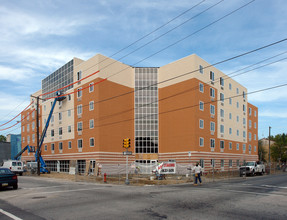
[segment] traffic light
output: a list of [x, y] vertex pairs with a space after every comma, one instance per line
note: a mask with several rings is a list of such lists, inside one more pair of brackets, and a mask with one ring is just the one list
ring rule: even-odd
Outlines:
[[123, 140], [123, 147], [125, 148], [129, 148], [130, 146], [130, 139], [128, 138], [124, 139]]

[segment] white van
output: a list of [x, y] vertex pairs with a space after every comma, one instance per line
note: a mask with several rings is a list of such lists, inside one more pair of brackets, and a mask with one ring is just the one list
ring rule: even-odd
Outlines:
[[19, 174], [21, 177], [24, 171], [23, 162], [16, 160], [7, 160], [6, 162], [5, 160], [2, 167], [10, 169], [13, 173], [18, 174]]

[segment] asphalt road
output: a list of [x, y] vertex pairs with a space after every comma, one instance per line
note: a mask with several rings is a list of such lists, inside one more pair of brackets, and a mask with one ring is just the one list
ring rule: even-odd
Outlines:
[[19, 177], [19, 190], [7, 189], [0, 191], [0, 219], [85, 219], [197, 219], [282, 219], [287, 220], [287, 174], [282, 174], [278, 175], [249, 177], [246, 179], [240, 178], [212, 183], [206, 183], [201, 186], [195, 186], [188, 184], [165, 186], [155, 185], [157, 186], [121, 186], [76, 182], [71, 182], [64, 180], [51, 179], [23, 176]]

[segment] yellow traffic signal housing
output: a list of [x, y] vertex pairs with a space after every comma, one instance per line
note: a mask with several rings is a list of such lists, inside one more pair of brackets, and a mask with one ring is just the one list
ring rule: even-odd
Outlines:
[[125, 148], [129, 148], [130, 146], [130, 139], [128, 138], [124, 139], [123, 140], [123, 147]]

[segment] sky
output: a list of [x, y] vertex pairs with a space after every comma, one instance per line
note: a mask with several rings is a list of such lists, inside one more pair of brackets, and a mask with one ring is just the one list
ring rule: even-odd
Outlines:
[[[41, 89], [41, 80], [75, 57], [86, 60], [99, 53], [113, 58], [131, 66], [146, 66], [159, 67], [194, 53], [198, 55], [211, 64], [221, 61], [287, 38], [287, 0], [185, 0], [178, 1], [170, 0], [143, 0], [139, 1], [129, 0], [71, 0], [67, 1], [57, 0], [16, 0], [10, 1], [0, 0], [0, 129], [4, 129], [16, 123], [20, 116], [7, 125], [1, 126], [22, 111], [29, 103], [31, 94]], [[228, 74], [258, 62], [262, 63], [250, 69], [266, 64], [267, 66], [233, 77], [251, 92], [287, 83], [286, 73], [287, 65], [287, 40], [275, 45], [221, 64], [215, 67]], [[278, 88], [255, 93], [248, 95], [248, 101], [259, 108], [258, 138], [267, 137], [271, 125], [271, 135], [287, 133], [287, 86]], [[0, 135], [15, 134], [20, 133], [20, 124], [9, 129], [0, 131]], [[136, 43], [118, 53], [122, 49], [134, 42]], [[152, 34], [137, 42], [136, 41], [150, 33]]]

